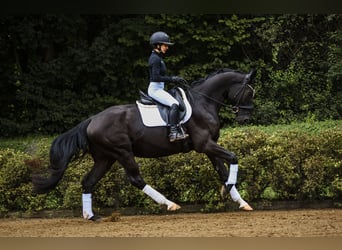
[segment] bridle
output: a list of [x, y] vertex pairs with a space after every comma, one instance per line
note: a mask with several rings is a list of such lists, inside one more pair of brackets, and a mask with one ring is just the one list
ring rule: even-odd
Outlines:
[[241, 92], [241, 94], [238, 99], [236, 105], [235, 104], [232, 108], [233, 113], [237, 113], [241, 110], [240, 109], [248, 110], [252, 110], [253, 109], [253, 105], [240, 105], [240, 103], [242, 96], [244, 96], [247, 87], [248, 87], [252, 90], [253, 96], [253, 97], [255, 96], [255, 92], [254, 88], [250, 85], [246, 83], [246, 77], [245, 80], [241, 87], [234, 96], [234, 100]]

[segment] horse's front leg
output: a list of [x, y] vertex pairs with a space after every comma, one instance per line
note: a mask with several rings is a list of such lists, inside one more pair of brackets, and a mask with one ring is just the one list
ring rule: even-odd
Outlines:
[[239, 208], [246, 211], [250, 211], [253, 210], [251, 206], [244, 200], [243, 200], [235, 186], [237, 180], [238, 164], [230, 164], [229, 172], [228, 174], [227, 168], [226, 168], [222, 159], [212, 156], [208, 155], [208, 156], [212, 163], [215, 169], [218, 173], [222, 184], [221, 193], [221, 195], [224, 199], [229, 191], [231, 197], [233, 201], [239, 203]]

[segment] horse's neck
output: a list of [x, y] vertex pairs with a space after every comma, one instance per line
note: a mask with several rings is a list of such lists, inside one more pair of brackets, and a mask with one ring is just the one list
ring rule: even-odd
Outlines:
[[204, 94], [205, 95], [222, 102], [223, 100], [223, 93], [229, 90], [230, 86], [232, 85], [231, 76], [226, 72], [227, 73], [222, 73], [214, 76], [208, 79], [194, 89], [195, 92], [199, 92]]

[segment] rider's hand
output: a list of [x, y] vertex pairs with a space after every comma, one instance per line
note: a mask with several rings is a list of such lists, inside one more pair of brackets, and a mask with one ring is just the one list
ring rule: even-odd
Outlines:
[[174, 76], [171, 78], [172, 82], [177, 83], [186, 84], [187, 82], [185, 79], [179, 76]]

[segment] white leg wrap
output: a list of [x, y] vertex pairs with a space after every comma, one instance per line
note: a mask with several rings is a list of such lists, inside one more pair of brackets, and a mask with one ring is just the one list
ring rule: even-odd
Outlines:
[[83, 211], [83, 215], [84, 219], [89, 219], [94, 215], [92, 211], [92, 202], [91, 193], [85, 194], [83, 192], [82, 197]]
[[245, 206], [249, 204], [248, 203], [242, 199], [238, 191], [235, 186], [235, 185], [231, 188], [230, 193], [231, 197], [234, 202], [238, 202], [240, 206], [239, 206], [240, 208]]
[[238, 164], [231, 164], [230, 167], [229, 172], [229, 176], [225, 184], [227, 185], [231, 184], [235, 185], [237, 180]]
[[150, 197], [159, 204], [170, 206], [174, 203], [165, 198], [165, 196], [160, 193], [151, 187], [152, 186], [146, 185], [143, 189], [142, 191]]

